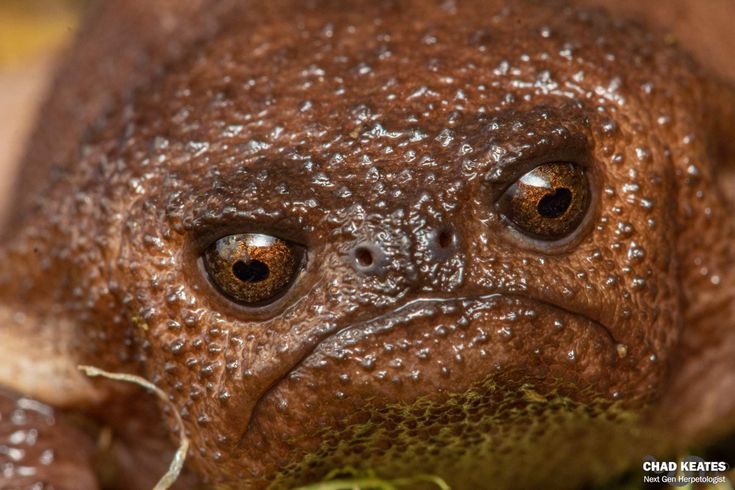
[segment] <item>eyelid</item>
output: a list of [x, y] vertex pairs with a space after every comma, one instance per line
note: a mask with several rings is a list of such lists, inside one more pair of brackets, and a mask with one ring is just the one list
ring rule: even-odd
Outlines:
[[584, 107], [577, 103], [562, 103], [562, 106], [539, 106], [526, 110], [509, 110], [491, 119], [477, 125], [473, 142], [479, 153], [474, 157], [484, 163], [482, 184], [489, 191], [495, 200], [519, 178], [541, 164], [558, 161], [573, 163], [585, 169], [591, 168], [594, 162], [592, 155], [593, 141], [589, 120]]
[[586, 154], [586, 150], [581, 150], [577, 148], [565, 148], [544, 155], [525, 158], [521, 157], [513, 157], [500, 162], [497, 167], [486, 173], [483, 183], [489, 191], [492, 197], [492, 201], [496, 202], [511, 186], [531, 171], [540, 166], [553, 163], [570, 163], [579, 167], [588, 174], [591, 166], [590, 160]]
[[287, 220], [266, 220], [255, 222], [251, 220], [229, 219], [222, 217], [196, 221], [186, 229], [194, 248], [200, 253], [207, 249], [210, 245], [220, 239], [230, 235], [245, 234], [269, 235], [305, 248], [310, 247], [313, 240], [311, 236], [311, 228], [303, 224], [299, 225]]

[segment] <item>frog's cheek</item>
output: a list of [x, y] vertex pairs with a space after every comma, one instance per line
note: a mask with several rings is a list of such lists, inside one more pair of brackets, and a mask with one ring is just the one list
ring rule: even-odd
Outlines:
[[672, 379], [660, 406], [659, 419], [668, 433], [676, 434], [676, 443], [708, 442], [735, 429], [735, 262], [733, 244], [735, 240], [735, 222], [732, 217], [735, 206], [735, 85], [711, 79], [697, 95], [697, 102], [705, 114], [699, 132], [692, 132], [688, 156], [679, 160], [682, 183], [679, 187], [679, 208], [687, 213], [678, 219], [683, 223], [679, 236], [679, 281], [685, 301], [684, 326], [672, 368]]
[[[250, 422], [239, 447], [242, 467], [266, 469], [268, 457], [264, 459], [262, 435], [268, 434], [268, 454], [288, 454], [296, 445], [308, 452], [318, 450], [323, 431], [342, 431], [357, 419], [370, 420], [390, 407], [410, 407], [422, 399], [442, 404], [475, 389], [480, 397], [491, 396], [491, 392], [528, 386], [539, 398], [565, 396], [583, 404], [596, 404], [602, 399], [614, 404], [622, 391], [633, 397], [641, 375], [629, 362], [622, 362], [619, 345], [606, 328], [587, 318], [549, 304], [524, 297], [495, 294], [467, 300], [418, 300], [380, 318], [347, 328], [322, 342], [293, 369], [267, 392], [254, 407]], [[492, 418], [492, 410], [502, 408], [501, 398], [496, 398], [498, 407], [491, 406], [487, 416]]]

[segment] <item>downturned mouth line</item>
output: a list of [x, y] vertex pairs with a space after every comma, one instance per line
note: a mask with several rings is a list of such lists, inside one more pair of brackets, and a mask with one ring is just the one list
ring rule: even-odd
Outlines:
[[604, 332], [615, 346], [618, 342], [608, 327], [600, 322], [581, 313], [535, 297], [514, 293], [490, 293], [482, 295], [470, 295], [450, 297], [423, 297], [415, 298], [379, 315], [366, 319], [362, 319], [337, 330], [326, 333], [299, 357], [298, 361], [281, 376], [273, 381], [257, 400], [253, 406], [245, 428], [237, 445], [241, 447], [246, 436], [251, 431], [254, 414], [258, 412], [262, 401], [281, 383], [292, 373], [296, 370], [322, 345], [330, 339], [336, 337], [345, 332], [366, 325], [395, 317], [408, 310], [422, 304], [430, 305], [434, 303], [438, 305], [466, 301], [486, 301], [495, 298], [504, 298], [530, 300], [540, 304], [563, 312], [572, 315], [585, 318], [596, 326], [600, 332]]
[[486, 301], [495, 298], [504, 298], [530, 300], [540, 304], [563, 312], [567, 314], [579, 317], [583, 317], [594, 324], [607, 334], [612, 342], [617, 344], [618, 342], [608, 327], [602, 323], [580, 312], [572, 310], [554, 303], [530, 296], [514, 293], [490, 293], [482, 295], [470, 295], [451, 297], [423, 297], [415, 298], [377, 316], [357, 321], [342, 328], [325, 334], [318, 340], [278, 382], [295, 370], [314, 352], [323, 344], [330, 339], [338, 336], [347, 331], [355, 329], [361, 326], [397, 316], [403, 312], [423, 303], [428, 305], [454, 303], [465, 301]]

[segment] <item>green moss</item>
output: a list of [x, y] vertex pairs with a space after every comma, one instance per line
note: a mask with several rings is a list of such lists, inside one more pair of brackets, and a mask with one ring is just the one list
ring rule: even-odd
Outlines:
[[429, 487], [444, 490], [450, 490], [449, 486], [438, 476], [423, 474], [389, 480], [379, 478], [372, 469], [361, 472], [351, 467], [331, 471], [323, 481], [300, 487], [297, 490], [398, 490], [406, 488], [411, 489], [423, 484]]

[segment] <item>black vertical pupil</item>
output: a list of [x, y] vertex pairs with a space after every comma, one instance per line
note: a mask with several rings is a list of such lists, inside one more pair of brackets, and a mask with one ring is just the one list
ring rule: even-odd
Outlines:
[[540, 215], [546, 218], [556, 218], [564, 214], [569, 207], [572, 201], [572, 194], [570, 190], [566, 188], [556, 188], [554, 192], [546, 195], [538, 202], [537, 209]]
[[258, 260], [252, 260], [247, 262], [241, 261], [237, 261], [232, 268], [233, 274], [240, 280], [244, 282], [251, 283], [259, 282], [265, 280], [269, 275], [269, 267], [264, 263]]

